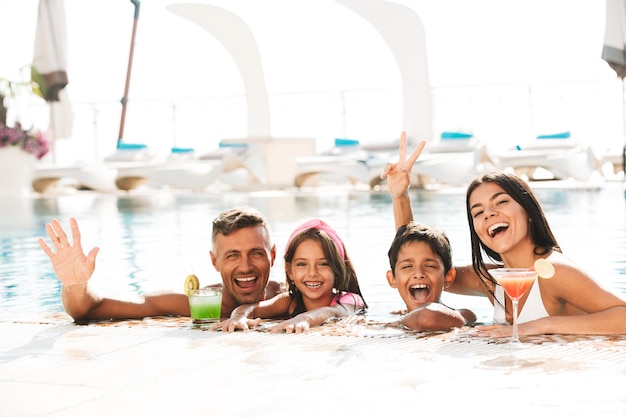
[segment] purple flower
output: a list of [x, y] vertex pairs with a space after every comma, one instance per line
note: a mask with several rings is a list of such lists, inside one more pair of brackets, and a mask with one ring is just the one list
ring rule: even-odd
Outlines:
[[0, 123], [0, 148], [15, 146], [20, 148], [26, 152], [34, 155], [39, 159], [43, 158], [50, 150], [50, 146], [49, 142], [45, 136], [41, 131], [27, 130], [23, 129], [21, 123], [16, 122], [14, 127], [10, 127]]

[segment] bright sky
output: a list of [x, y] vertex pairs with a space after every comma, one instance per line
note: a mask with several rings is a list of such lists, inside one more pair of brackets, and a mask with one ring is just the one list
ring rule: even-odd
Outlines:
[[[615, 80], [615, 74], [600, 57], [604, 33], [604, 2], [599, 0], [399, 0], [400, 4], [410, 6], [422, 19], [425, 26], [431, 86], [435, 88], [470, 85]], [[330, 0], [230, 0], [196, 1], [229, 9], [246, 21], [255, 35], [261, 52], [269, 93], [389, 88], [398, 89], [400, 84], [399, 74], [392, 56], [382, 39], [363, 19], [342, 5]], [[166, 10], [165, 5], [192, 1], [144, 0], [141, 4], [130, 92], [130, 100], [216, 95], [241, 95], [244, 89], [234, 63], [222, 45], [203, 29]], [[72, 102], [119, 101], [123, 94], [133, 20], [134, 7], [129, 0], [65, 0], [67, 19], [70, 86], [66, 89]], [[3, 41], [3, 57], [0, 61], [0, 77], [17, 78], [21, 67], [31, 64], [38, 0], [0, 0], [0, 37]]]
[[[414, 1], [406, 0], [398, 2], [412, 7], [424, 21], [427, 37], [431, 82], [433, 86], [448, 85], [495, 84], [509, 82], [581, 80], [598, 79], [614, 76], [600, 56], [604, 29], [604, 2], [596, 0], [528, 0], [523, 2], [506, 0], [460, 0]], [[390, 57], [380, 37], [359, 17], [341, 5], [329, 0], [220, 0], [205, 3], [224, 7], [240, 15], [256, 34], [263, 58], [270, 92], [342, 89], [397, 86], [398, 82], [394, 67], [383, 60]], [[227, 53], [210, 34], [165, 9], [165, 5], [184, 1], [144, 0], [141, 4], [134, 63], [132, 92], [137, 97], [187, 94], [191, 91], [237, 93], [236, 77], [227, 77], [235, 69]], [[68, 27], [71, 86], [71, 95], [78, 100], [109, 99], [123, 91], [134, 8], [129, 0], [65, 0]], [[3, 42], [4, 57], [0, 62], [0, 76], [14, 76], [21, 66], [30, 64], [36, 19], [37, 0], [0, 0], [0, 36], [17, 42]]]

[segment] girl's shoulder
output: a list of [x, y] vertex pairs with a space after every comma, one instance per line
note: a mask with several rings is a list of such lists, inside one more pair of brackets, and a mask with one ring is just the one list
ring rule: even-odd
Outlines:
[[348, 292], [342, 292], [335, 295], [332, 300], [330, 306], [332, 306], [338, 303], [342, 304], [346, 304], [355, 305], [360, 307], [364, 307], [364, 303], [362, 297], [356, 293]]

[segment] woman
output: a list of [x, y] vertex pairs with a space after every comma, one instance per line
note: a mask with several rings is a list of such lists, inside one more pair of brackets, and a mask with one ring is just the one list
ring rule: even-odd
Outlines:
[[[555, 268], [554, 276], [549, 279], [537, 279], [531, 288], [520, 300], [519, 335], [554, 334], [552, 333], [599, 335], [626, 334], [626, 302], [610, 292], [600, 287], [592, 277], [579, 268], [563, 254], [550, 228], [543, 211], [532, 190], [522, 179], [513, 174], [495, 170], [476, 179], [468, 186], [466, 197], [466, 207], [472, 246], [472, 266], [457, 267], [456, 281], [445, 290], [459, 294], [487, 296], [495, 307], [494, 321], [511, 321], [510, 299], [504, 297], [501, 289], [486, 270], [496, 267], [519, 268], [531, 268], [537, 259], [547, 259]], [[423, 141], [407, 160], [406, 155], [406, 136], [403, 132], [401, 137], [399, 161], [386, 167], [381, 177], [387, 178], [389, 190], [392, 196], [395, 223], [397, 228], [413, 219], [408, 193], [410, 170], [424, 147]], [[498, 337], [511, 336], [511, 328], [497, 325], [476, 326], [479, 335]], [[502, 310], [506, 302], [506, 316]], [[483, 260], [483, 250], [488, 260]]]

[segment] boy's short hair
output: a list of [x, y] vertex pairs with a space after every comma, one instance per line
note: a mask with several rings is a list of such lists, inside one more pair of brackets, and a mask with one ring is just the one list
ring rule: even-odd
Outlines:
[[263, 214], [255, 208], [244, 206], [242, 207], [237, 207], [223, 211], [212, 221], [212, 243], [214, 248], [216, 243], [216, 236], [219, 234], [226, 236], [233, 232], [243, 228], [258, 226], [262, 226], [265, 232], [268, 247], [272, 246], [271, 228], [267, 220]]
[[450, 242], [446, 234], [442, 229], [417, 223], [412, 221], [399, 228], [388, 252], [389, 261], [392, 272], [395, 276], [395, 267], [398, 260], [398, 255], [402, 247], [409, 242], [423, 242], [429, 245], [433, 252], [440, 257], [444, 265], [444, 273], [446, 274], [452, 267], [452, 252]]

